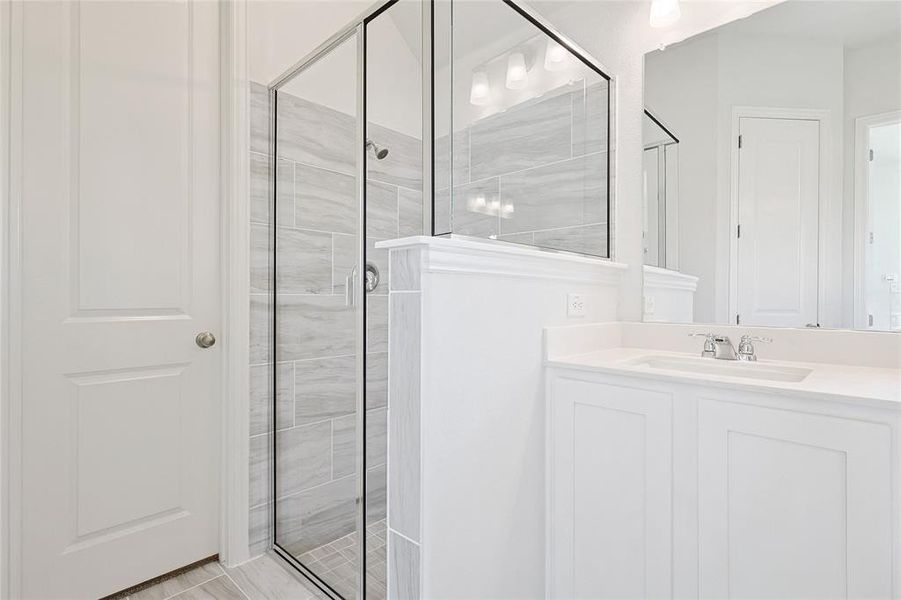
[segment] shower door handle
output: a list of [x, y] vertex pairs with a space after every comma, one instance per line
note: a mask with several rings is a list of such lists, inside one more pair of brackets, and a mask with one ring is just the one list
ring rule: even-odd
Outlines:
[[356, 271], [355, 266], [352, 273], [345, 278], [345, 302], [347, 307], [352, 307], [355, 303], [355, 293], [354, 286]]

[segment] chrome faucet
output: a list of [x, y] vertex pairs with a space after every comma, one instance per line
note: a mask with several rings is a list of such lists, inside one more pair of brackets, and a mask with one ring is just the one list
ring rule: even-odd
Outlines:
[[723, 360], [737, 360], [739, 357], [729, 337], [710, 333], [691, 333], [690, 337], [705, 337], [704, 347], [701, 356], [705, 358], [713, 358]]
[[756, 350], [754, 346], [754, 342], [758, 342], [769, 343], [773, 341], [772, 338], [751, 336], [747, 334], [742, 336], [738, 349], [738, 359], [744, 361], [757, 361]]

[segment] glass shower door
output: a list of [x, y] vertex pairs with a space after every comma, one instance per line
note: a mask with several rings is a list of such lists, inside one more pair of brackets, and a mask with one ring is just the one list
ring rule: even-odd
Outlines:
[[362, 441], [363, 421], [363, 329], [362, 240], [361, 231], [363, 130], [361, 120], [360, 32], [355, 28], [276, 87], [274, 102], [275, 207], [272, 246], [274, 250], [274, 424], [274, 542], [276, 549], [330, 594], [347, 599], [358, 597], [363, 519]]

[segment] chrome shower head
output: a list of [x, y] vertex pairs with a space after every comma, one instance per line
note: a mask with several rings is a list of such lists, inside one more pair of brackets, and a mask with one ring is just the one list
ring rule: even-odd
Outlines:
[[387, 148], [380, 146], [371, 140], [372, 139], [367, 139], [366, 144], [366, 150], [372, 150], [375, 156], [379, 161], [387, 157], [389, 152]]

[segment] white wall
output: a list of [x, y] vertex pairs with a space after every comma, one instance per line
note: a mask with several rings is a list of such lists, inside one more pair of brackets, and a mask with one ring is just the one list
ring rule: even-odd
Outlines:
[[[413, 294], [400, 280], [421, 282], [421, 538], [413, 531], [406, 534], [421, 542], [422, 599], [527, 599], [544, 597], [545, 434], [542, 339], [544, 326], [594, 322], [616, 319], [620, 268], [606, 261], [480, 241], [422, 237], [392, 242], [392, 320], [402, 320], [404, 308], [396, 313], [397, 297]], [[419, 335], [414, 329], [392, 332], [389, 448], [395, 448], [409, 440], [395, 437], [394, 421], [402, 419], [399, 393], [404, 377], [396, 360], [401, 349], [396, 340], [404, 335]], [[417, 499], [408, 497], [411, 486], [401, 490], [394, 487], [416, 460], [393, 454], [389, 465], [389, 529], [396, 530], [400, 515], [398, 492], [407, 491], [402, 503], [407, 511]], [[584, 295], [585, 314], [581, 317], [567, 317], [567, 294], [574, 292]], [[402, 270], [395, 259], [398, 248], [420, 252], [411, 266]]]

